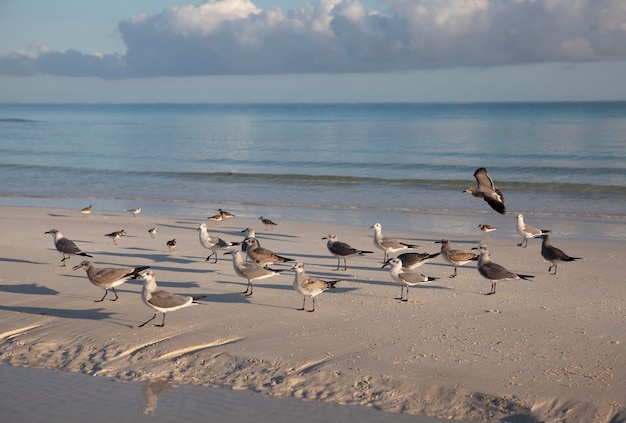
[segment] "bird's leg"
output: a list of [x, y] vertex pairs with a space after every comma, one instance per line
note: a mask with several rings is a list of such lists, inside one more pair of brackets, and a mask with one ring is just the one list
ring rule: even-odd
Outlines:
[[61, 263], [62, 261], [62, 266], [65, 267], [66, 265], [66, 259], [69, 259], [70, 257], [69, 255], [66, 257], [65, 253], [62, 253], [63, 259], [62, 257]]
[[145, 322], [138, 326], [138, 327], [142, 327], [151, 321], [155, 318], [156, 318], [157, 313], [155, 312], [152, 318], [151, 318]]
[[303, 301], [302, 308], [296, 309], [299, 310], [305, 310], [305, 308], [306, 296], [303, 296]]
[[164, 327], [166, 313], [161, 313], [163, 314], [162, 323], [161, 325], [155, 325], [158, 327]]
[[449, 278], [453, 278], [457, 276], [457, 266], [454, 266], [454, 271], [453, 275], [449, 276]]
[[403, 292], [404, 288], [401, 284], [401, 292], [400, 297], [395, 297], [396, 300], [402, 300], [403, 298]]
[[94, 302], [102, 302], [104, 300], [108, 293], [108, 291], [105, 287], [105, 293], [103, 297], [99, 300], [94, 300]]
[[312, 300], [313, 306], [311, 310], [308, 310], [308, 312], [314, 312], [315, 310], [315, 297], [312, 297]]
[[344, 259], [344, 271], [347, 271], [347, 264], [345, 256]]
[[407, 286], [406, 289], [406, 298], [402, 299], [403, 302], [408, 302], [408, 296], [409, 290], [409, 286]]
[[118, 296], [114, 288], [112, 286], [111, 290], [112, 288], [112, 291], [115, 295], [115, 299], [111, 300], [112, 301], [116, 301], [118, 298]]
[[252, 294], [252, 281], [250, 280], [249, 279], [248, 284], [246, 291], [243, 292], [243, 294], [247, 296], [251, 296]]

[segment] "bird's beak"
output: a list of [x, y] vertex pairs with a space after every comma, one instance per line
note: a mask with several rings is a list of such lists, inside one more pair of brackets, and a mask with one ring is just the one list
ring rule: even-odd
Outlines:
[[385, 266], [389, 265], [390, 261], [388, 260], [382, 265], [381, 269], [387, 267]]

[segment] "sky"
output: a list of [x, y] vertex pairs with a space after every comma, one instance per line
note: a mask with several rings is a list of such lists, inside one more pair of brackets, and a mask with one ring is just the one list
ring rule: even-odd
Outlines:
[[448, 102], [626, 100], [626, 0], [202, 0], [0, 0], [0, 102]]

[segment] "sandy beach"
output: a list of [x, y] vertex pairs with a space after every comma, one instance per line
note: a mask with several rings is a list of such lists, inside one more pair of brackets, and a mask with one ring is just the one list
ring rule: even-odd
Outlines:
[[[471, 421], [609, 422], [626, 420], [626, 353], [624, 331], [626, 304], [624, 281], [626, 246], [623, 242], [552, 238], [554, 245], [583, 260], [559, 265], [557, 275], [548, 274], [549, 265], [540, 255], [541, 240], [530, 240], [526, 249], [517, 246], [521, 238], [510, 227], [486, 238], [493, 260], [514, 272], [534, 275], [534, 280], [499, 282], [496, 295], [485, 295], [492, 285], [471, 265], [459, 266], [457, 278], [450, 278], [454, 268], [439, 258], [419, 268], [420, 272], [438, 279], [429, 284], [411, 288], [408, 302], [395, 301], [401, 290], [382, 266], [383, 252], [374, 249], [372, 228], [282, 220], [270, 231], [255, 217], [237, 217], [215, 224], [202, 217], [173, 217], [93, 211], [86, 219], [76, 210], [11, 207], [0, 207], [1, 246], [0, 269], [0, 362], [12, 365], [53, 369], [135, 381], [165, 380], [169, 382], [246, 390], [262, 395], [374, 407], [386, 412]], [[242, 241], [244, 228], [253, 226], [263, 247], [304, 264], [308, 274], [330, 280], [341, 279], [336, 288], [318, 295], [314, 314], [298, 310], [303, 298], [294, 290], [292, 264], [274, 264], [274, 268], [289, 269], [274, 277], [255, 282], [253, 296], [243, 296], [247, 282], [234, 273], [231, 257], [219, 251], [218, 263], [204, 261], [210, 252], [199, 245], [197, 227], [204, 221], [212, 234], [230, 241]], [[132, 280], [117, 288], [118, 301], [95, 302], [105, 292], [89, 282], [84, 270], [71, 271], [84, 257], [71, 256], [65, 268], [47, 230], [57, 229], [83, 249], [97, 267], [151, 266], [160, 287], [176, 294], [207, 295], [202, 304], [169, 313], [164, 328], [154, 326], [162, 317], [141, 328], [137, 327], [154, 314], [141, 300], [142, 280]], [[322, 238], [331, 233], [358, 249], [374, 250], [373, 254], [347, 259], [348, 271], [336, 271], [337, 260], [330, 255]], [[419, 245], [418, 252], [438, 252], [437, 235], [387, 231], [382, 220], [384, 235]], [[482, 242], [478, 229], [475, 237], [452, 238], [453, 247], [468, 250]], [[122, 229], [127, 233], [115, 243], [106, 234]], [[176, 239], [176, 249], [169, 253], [166, 241]], [[151, 227], [159, 228], [155, 239], [147, 233]]]

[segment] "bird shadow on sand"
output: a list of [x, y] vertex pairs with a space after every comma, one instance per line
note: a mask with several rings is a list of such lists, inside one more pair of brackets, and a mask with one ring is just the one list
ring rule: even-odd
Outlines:
[[[37, 262], [28, 260], [5, 258], [0, 257], [0, 262], [14, 263], [27, 264], [46, 264], [48, 263], [41, 262]], [[55, 250], [50, 250], [53, 251], [57, 251]]]
[[47, 287], [33, 283], [31, 284], [22, 284], [10, 285], [4, 284], [0, 285], [0, 292], [12, 293], [17, 294], [40, 295], [57, 295], [60, 293], [58, 291], [51, 289]]
[[11, 306], [4, 306], [0, 305], [0, 310], [3, 310], [36, 315], [41, 315], [61, 318], [74, 319], [102, 320], [110, 318], [116, 313], [104, 311], [104, 308], [98, 308], [82, 310], [67, 309], [63, 309], [44, 307]]

